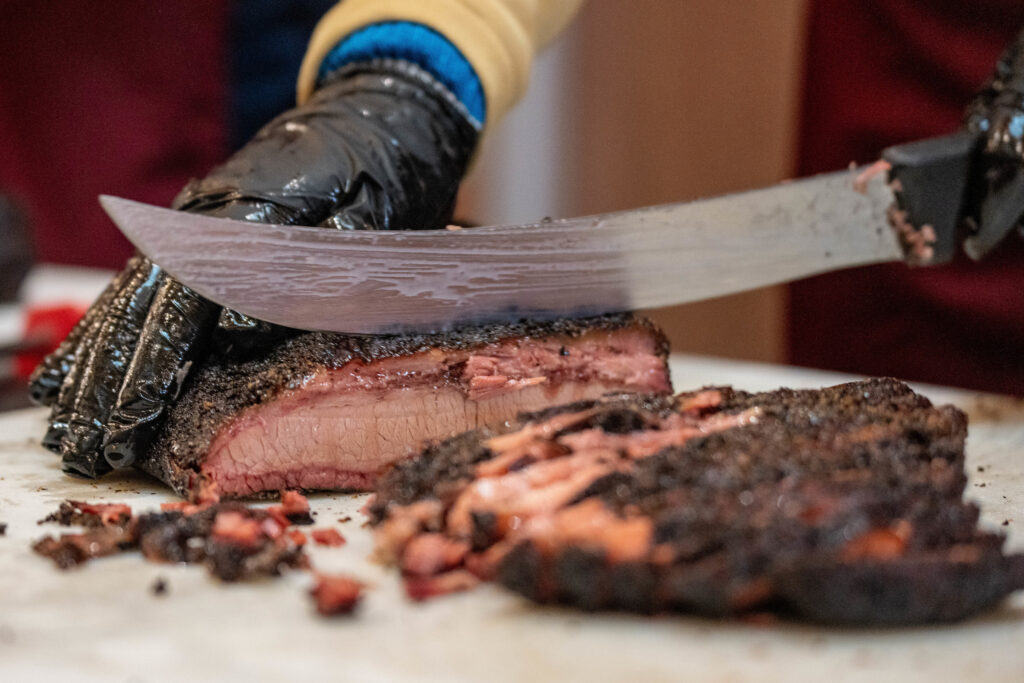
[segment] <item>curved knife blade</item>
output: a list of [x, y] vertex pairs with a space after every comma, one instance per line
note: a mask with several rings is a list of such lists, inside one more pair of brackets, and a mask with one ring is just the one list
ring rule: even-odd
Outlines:
[[894, 198], [883, 177], [872, 178], [864, 193], [853, 189], [856, 169], [790, 182], [770, 188], [683, 203], [520, 226], [497, 226], [457, 230], [366, 232], [248, 223], [169, 210], [109, 196], [99, 198], [104, 208], [128, 239], [170, 274], [209, 299], [259, 319], [303, 329], [375, 334], [448, 329], [468, 322], [490, 322], [528, 317], [545, 318], [657, 307], [709, 298], [852, 266], [902, 259], [902, 253], [885, 215]]

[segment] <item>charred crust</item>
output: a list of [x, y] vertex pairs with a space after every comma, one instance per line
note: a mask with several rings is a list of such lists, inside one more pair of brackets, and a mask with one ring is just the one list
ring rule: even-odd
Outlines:
[[997, 548], [983, 550], [980, 557], [970, 562], [952, 560], [937, 552], [893, 562], [840, 563], [828, 560], [807, 564], [777, 577], [776, 583], [787, 604], [804, 618], [826, 624], [874, 624], [892, 626], [960, 621], [980, 611], [992, 608], [1008, 594], [1023, 585], [1019, 577], [1024, 575], [1024, 556], [1004, 557]]
[[377, 523], [386, 518], [389, 507], [393, 505], [405, 505], [419, 500], [431, 498], [445, 499], [448, 493], [460, 490], [462, 483], [471, 480], [476, 464], [492, 458], [494, 454], [482, 443], [486, 438], [510, 431], [520, 423], [512, 422], [499, 428], [478, 430], [465, 433], [442, 442], [428, 444], [418, 457], [398, 462], [385, 472], [378, 480], [374, 501], [369, 510], [371, 522]]
[[608, 571], [602, 554], [579, 547], [571, 546], [566, 548], [553, 559], [551, 571], [555, 589], [554, 600], [563, 603], [572, 604], [589, 611], [607, 606], [610, 589]]
[[506, 556], [499, 566], [497, 580], [505, 586], [529, 599], [539, 602], [544, 602], [550, 600], [550, 593], [545, 583], [548, 572], [546, 559], [542, 554], [532, 543], [524, 542], [514, 547]]
[[473, 511], [470, 513], [472, 524], [472, 534], [470, 539], [471, 547], [474, 551], [481, 551], [491, 546], [500, 539], [498, 532], [498, 520], [495, 513], [487, 511]]

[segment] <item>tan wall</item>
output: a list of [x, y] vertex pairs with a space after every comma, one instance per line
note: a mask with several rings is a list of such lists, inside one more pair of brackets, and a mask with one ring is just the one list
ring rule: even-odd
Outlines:
[[[790, 176], [797, 109], [805, 0], [590, 0], [567, 40], [573, 41], [566, 101], [571, 109], [568, 151], [569, 213], [577, 215], [687, 199], [765, 185]], [[763, 360], [783, 360], [785, 302], [781, 288], [770, 289], [652, 312], [669, 334], [675, 350]]]

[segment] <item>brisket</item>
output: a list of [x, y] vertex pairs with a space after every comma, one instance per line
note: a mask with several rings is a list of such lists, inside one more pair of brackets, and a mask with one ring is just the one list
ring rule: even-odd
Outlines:
[[620, 391], [668, 393], [667, 346], [663, 335], [651, 324], [626, 314], [583, 319], [477, 327], [444, 334], [373, 337], [315, 333], [294, 335], [253, 351], [221, 347], [195, 369], [150, 452], [138, 465], [192, 499], [247, 496], [280, 489], [368, 489], [381, 468], [408, 454], [424, 440], [441, 438], [490, 423], [509, 419], [519, 412]]
[[876, 379], [817, 390], [748, 393], [718, 386], [672, 397], [607, 397], [522, 415], [514, 422], [469, 432], [425, 448], [420, 457], [398, 463], [380, 479], [370, 512], [380, 558], [397, 564], [415, 587], [467, 572], [494, 580], [537, 602], [645, 612], [678, 611], [719, 617], [768, 610], [812, 621], [841, 624], [907, 624], [959, 620], [991, 607], [1024, 584], [1024, 555], [1003, 554], [1003, 536], [978, 529], [978, 508], [963, 501], [966, 416], [953, 406], [937, 407], [896, 380]]

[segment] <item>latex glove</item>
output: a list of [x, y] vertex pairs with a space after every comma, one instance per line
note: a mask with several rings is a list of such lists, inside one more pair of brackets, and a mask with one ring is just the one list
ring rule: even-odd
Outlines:
[[964, 244], [966, 252], [975, 259], [980, 258], [999, 243], [1024, 217], [1024, 29], [1000, 57], [990, 80], [968, 108], [965, 124], [967, 130], [981, 134], [984, 138], [979, 164], [970, 181], [967, 215], [971, 231]]
[[[176, 209], [243, 220], [348, 229], [440, 228], [449, 221], [457, 189], [478, 138], [477, 126], [448, 91], [423, 70], [403, 61], [376, 60], [345, 67], [328, 79], [305, 104], [268, 123], [244, 148], [202, 180], [191, 182], [173, 203]], [[193, 361], [206, 353], [215, 327], [254, 326], [256, 321], [229, 314], [166, 275], [144, 257], [135, 257], [112, 282], [58, 349], [37, 368], [29, 384], [33, 400], [53, 408], [44, 445], [61, 454], [64, 471], [95, 477], [141, 458], [186, 379]]]

